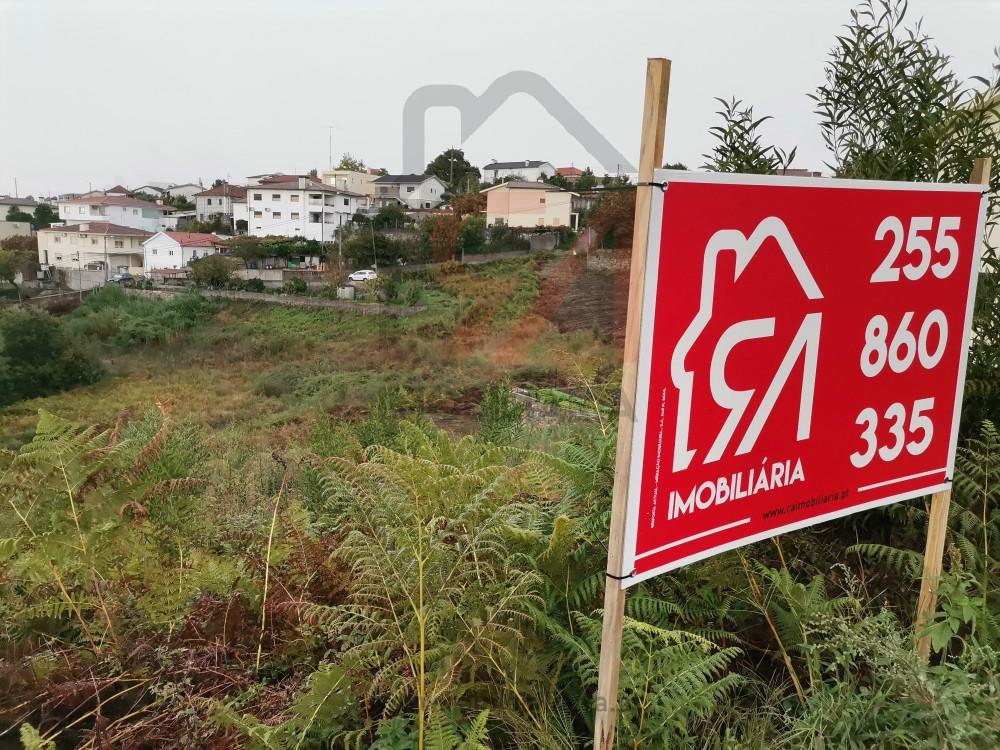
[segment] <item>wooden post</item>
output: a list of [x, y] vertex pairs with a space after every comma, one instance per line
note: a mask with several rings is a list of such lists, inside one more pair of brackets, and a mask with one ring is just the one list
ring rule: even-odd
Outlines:
[[[943, 558], [951, 496], [951, 490], [945, 490], [932, 495], [920, 591], [917, 606], [915, 628], [917, 636], [917, 653], [922, 660], [927, 661], [930, 655], [931, 637], [924, 633], [936, 608], [938, 582], [942, 572]], [[990, 185], [991, 157], [985, 157], [974, 160], [970, 183], [975, 184]], [[980, 237], [976, 237], [977, 243], [984, 240]]]
[[[605, 571], [614, 576], [620, 575], [624, 548], [625, 523], [631, 454], [641, 322], [650, 210], [654, 188], [647, 184], [652, 181], [654, 171], [662, 163], [670, 68], [670, 60], [650, 57], [647, 61], [647, 68], [640, 148], [640, 156], [631, 260], [618, 432], [607, 567]], [[614, 744], [625, 593], [619, 580], [606, 577], [598, 687], [596, 699], [594, 750], [611, 750]]]

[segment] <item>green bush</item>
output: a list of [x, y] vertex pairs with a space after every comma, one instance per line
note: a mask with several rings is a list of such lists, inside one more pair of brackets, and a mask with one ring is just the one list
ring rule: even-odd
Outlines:
[[411, 306], [419, 304], [423, 297], [424, 291], [424, 286], [420, 281], [410, 278], [404, 278], [399, 275], [394, 275], [381, 278], [380, 296], [386, 303]]
[[513, 397], [509, 377], [499, 382], [491, 384], [485, 389], [480, 406], [479, 420], [480, 424], [480, 434], [485, 441], [500, 445], [506, 445], [515, 441], [520, 434], [523, 426], [524, 406]]
[[32, 310], [14, 310], [0, 314], [0, 405], [59, 392], [81, 384], [94, 383], [102, 377], [103, 369], [97, 360], [67, 333], [62, 322], [46, 313]]
[[246, 280], [243, 284], [243, 289], [246, 291], [261, 293], [265, 291], [266, 287], [262, 279], [258, 278], [252, 278]]
[[489, 252], [525, 251], [530, 249], [530, 242], [522, 237], [523, 230], [503, 225], [493, 225], [487, 228], [488, 241], [485, 250]]
[[254, 382], [254, 392], [260, 395], [270, 397], [280, 397], [294, 391], [303, 376], [302, 370], [298, 365], [288, 364], [283, 364], [264, 372], [257, 377]]
[[305, 281], [299, 278], [292, 278], [283, 285], [282, 290], [284, 294], [297, 295], [305, 295], [308, 291], [308, 287]]
[[141, 344], [160, 342], [191, 328], [215, 309], [214, 304], [194, 292], [176, 295], [167, 299], [152, 299], [129, 296], [119, 286], [107, 286], [96, 291], [65, 319], [67, 331], [72, 337], [104, 341], [125, 348]]

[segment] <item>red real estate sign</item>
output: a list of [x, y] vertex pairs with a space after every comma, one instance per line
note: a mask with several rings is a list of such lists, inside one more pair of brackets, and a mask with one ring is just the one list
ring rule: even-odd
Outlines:
[[837, 517], [946, 488], [952, 474], [972, 306], [986, 212], [980, 185], [901, 183], [659, 171], [655, 179], [667, 189], [654, 190], [646, 271], [623, 570], [623, 586], [738, 546]]

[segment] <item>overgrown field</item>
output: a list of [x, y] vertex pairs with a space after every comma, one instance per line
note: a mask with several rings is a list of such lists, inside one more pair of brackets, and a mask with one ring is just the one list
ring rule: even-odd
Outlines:
[[[586, 327], [564, 334], [550, 321], [574, 316], [556, 300], [582, 259], [563, 257], [498, 263], [472, 270], [449, 263], [409, 283], [428, 308], [416, 317], [382, 319], [328, 311], [206, 301], [193, 295], [162, 303], [105, 290], [62, 319], [18, 311], [0, 314], [0, 540], [0, 748], [96, 748], [562, 750], [591, 747], [622, 352]], [[643, 582], [629, 590], [624, 629], [616, 748], [992, 749], [1000, 746], [1000, 595], [997, 584], [1000, 531], [1000, 256], [988, 253], [976, 306], [961, 436], [929, 664], [915, 655], [913, 623], [928, 515], [928, 498], [891, 505], [748, 546]], [[1000, 155], [995, 108], [1000, 82], [960, 83], [927, 37], [903, 24], [904, 4], [863, 3], [839, 37], [813, 101], [839, 177], [967, 181], [970, 154]], [[764, 142], [752, 108], [726, 101], [707, 169], [767, 173], [789, 165], [789, 154]], [[511, 384], [585, 416], [546, 429], [528, 424]], [[620, 239], [628, 233], [628, 192], [595, 209], [603, 234]], [[1000, 216], [1000, 170], [994, 171], [990, 225]], [[609, 274], [606, 294], [623, 293]]]

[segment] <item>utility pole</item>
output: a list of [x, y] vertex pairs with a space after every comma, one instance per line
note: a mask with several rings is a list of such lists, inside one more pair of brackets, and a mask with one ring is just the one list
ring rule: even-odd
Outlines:
[[107, 284], [109, 279], [109, 258], [107, 242], [108, 238], [108, 232], [106, 227], [104, 235], [104, 256], [105, 284]]
[[329, 136], [328, 154], [329, 158], [329, 167], [332, 171], [334, 167], [332, 153], [333, 153], [332, 144], [332, 140], [334, 125], [328, 126]]

